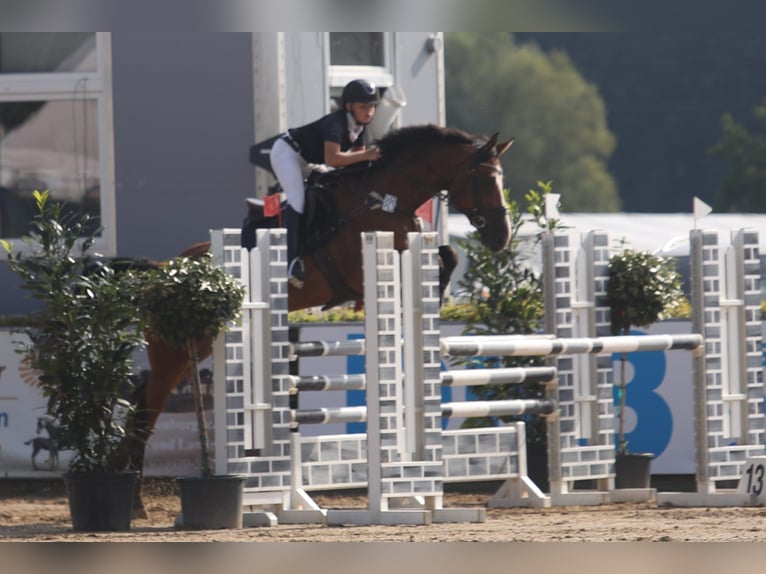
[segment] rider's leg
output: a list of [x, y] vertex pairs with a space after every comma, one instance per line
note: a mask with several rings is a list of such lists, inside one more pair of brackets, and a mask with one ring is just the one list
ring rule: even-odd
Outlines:
[[300, 221], [305, 202], [304, 178], [307, 167], [305, 160], [282, 139], [277, 139], [274, 144], [270, 153], [272, 167], [285, 193], [288, 205], [285, 211], [285, 223], [288, 233], [288, 281], [294, 286], [300, 289], [303, 285], [304, 277], [303, 263], [300, 252], [300, 246], [301, 234]]
[[289, 264], [288, 271], [288, 282], [297, 288], [302, 288], [305, 278], [305, 276], [301, 254], [301, 214], [294, 210], [294, 208], [288, 204], [284, 212], [285, 218], [285, 224], [288, 232], [287, 241], [287, 255]]

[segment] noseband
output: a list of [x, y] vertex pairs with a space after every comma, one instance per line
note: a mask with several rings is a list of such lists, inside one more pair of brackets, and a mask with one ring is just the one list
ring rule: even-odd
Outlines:
[[471, 162], [471, 168], [468, 173], [472, 179], [472, 198], [473, 208], [468, 216], [471, 223], [478, 231], [486, 226], [487, 218], [493, 216], [499, 216], [504, 217], [507, 213], [507, 209], [504, 205], [491, 208], [482, 208], [478, 207], [479, 191], [478, 187], [479, 179], [479, 167], [485, 167], [490, 169], [495, 173], [502, 176], [503, 172], [502, 166], [492, 164], [484, 162], [479, 162], [475, 156]]

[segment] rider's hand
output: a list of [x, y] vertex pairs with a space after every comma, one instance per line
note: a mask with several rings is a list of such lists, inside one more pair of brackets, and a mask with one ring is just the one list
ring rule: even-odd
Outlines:
[[379, 148], [376, 146], [371, 146], [366, 149], [365, 152], [366, 159], [369, 161], [374, 161], [380, 159], [381, 155]]

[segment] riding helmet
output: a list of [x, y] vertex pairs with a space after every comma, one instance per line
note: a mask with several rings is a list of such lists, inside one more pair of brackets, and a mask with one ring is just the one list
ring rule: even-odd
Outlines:
[[363, 79], [357, 79], [349, 82], [344, 88], [342, 94], [342, 104], [356, 102], [369, 103], [378, 101], [378, 95], [377, 90], [374, 84]]

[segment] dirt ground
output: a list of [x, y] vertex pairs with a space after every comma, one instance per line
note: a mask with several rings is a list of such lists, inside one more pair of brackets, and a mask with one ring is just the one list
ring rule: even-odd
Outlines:
[[[55, 483], [20, 486], [0, 492], [0, 541], [106, 541], [129, 542], [215, 541], [306, 542], [550, 542], [558, 541], [579, 542], [766, 542], [766, 508], [660, 508], [650, 503], [632, 503], [582, 507], [560, 507], [541, 509], [487, 509], [487, 522], [474, 524], [434, 524], [426, 526], [401, 526], [331, 527], [319, 525], [291, 525], [212, 531], [187, 531], [174, 528], [174, 521], [180, 509], [180, 499], [174, 481], [149, 481], [145, 488], [145, 502], [150, 518], [133, 520], [129, 533], [77, 533], [72, 531], [66, 497], [61, 487]], [[365, 496], [332, 494], [315, 497], [320, 505], [327, 508], [362, 508], [366, 506]], [[445, 506], [477, 508], [486, 506], [486, 493], [446, 493]]]

